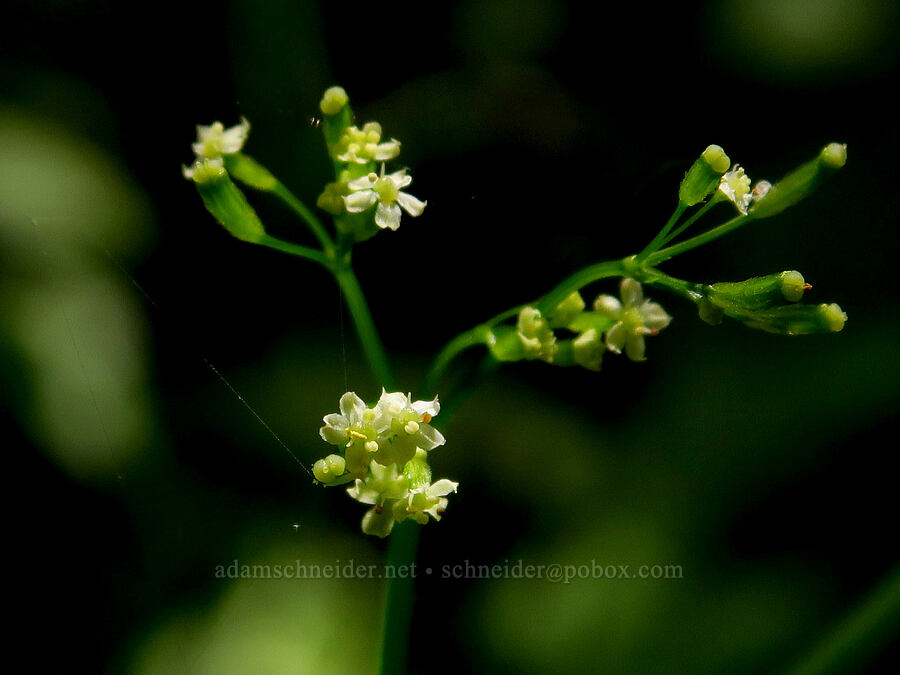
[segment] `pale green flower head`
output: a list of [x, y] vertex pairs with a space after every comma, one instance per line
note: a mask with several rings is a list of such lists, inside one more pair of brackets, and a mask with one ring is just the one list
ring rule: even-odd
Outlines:
[[376, 122], [367, 122], [361, 130], [355, 126], [351, 126], [345, 129], [334, 150], [335, 157], [340, 161], [348, 163], [365, 164], [372, 162], [383, 162], [396, 158], [400, 151], [400, 142], [393, 138], [387, 142], [381, 142], [382, 134], [382, 129], [380, 124]]
[[671, 318], [659, 304], [644, 299], [641, 284], [634, 279], [624, 278], [620, 285], [621, 301], [613, 296], [605, 295], [598, 296], [594, 304], [594, 310], [616, 321], [606, 334], [606, 346], [611, 352], [620, 353], [624, 350], [631, 361], [644, 361], [645, 342], [644, 338], [648, 335], [655, 335], [671, 322]]
[[249, 134], [250, 125], [246, 118], [242, 118], [238, 125], [226, 129], [222, 123], [217, 121], [207, 126], [197, 125], [197, 141], [192, 144], [192, 149], [198, 158], [214, 159], [225, 155], [240, 152]]
[[736, 164], [733, 168], [722, 176], [718, 187], [720, 194], [733, 203], [739, 212], [743, 215], [747, 215], [752, 198], [750, 186], [751, 182], [750, 178], [745, 174], [744, 170], [741, 166]]
[[332, 86], [325, 91], [319, 105], [323, 114], [330, 115], [335, 115], [339, 113], [350, 100], [345, 90], [339, 86]]
[[407, 518], [411, 518], [420, 524], [427, 524], [429, 517], [439, 521], [445, 512], [448, 502], [446, 495], [457, 491], [458, 483], [445, 479], [441, 479], [432, 484], [427, 484], [409, 491], [405, 499], [399, 500], [393, 504], [393, 516], [399, 523]]
[[346, 210], [351, 213], [361, 213], [376, 205], [375, 222], [378, 228], [396, 230], [400, 227], [401, 208], [414, 218], [420, 215], [428, 204], [401, 190], [413, 182], [404, 169], [385, 176], [385, 166], [382, 162], [380, 175], [371, 172], [366, 176], [348, 182], [349, 194], [343, 197]]
[[406, 498], [409, 492], [409, 483], [406, 476], [398, 473], [396, 465], [385, 466], [373, 461], [370, 465], [369, 474], [363, 479], [358, 479], [347, 491], [352, 498], [365, 504], [373, 505], [364, 516], [362, 522], [362, 529], [364, 533], [384, 538], [390, 533], [396, 520], [393, 514], [393, 504]]
[[526, 358], [533, 359], [541, 359], [551, 364], [558, 350], [555, 336], [547, 320], [538, 309], [529, 306], [522, 309], [519, 314], [517, 324], [517, 331], [519, 338], [523, 345]]
[[183, 175], [186, 179], [191, 180], [198, 184], [204, 184], [222, 179], [227, 175], [224, 163], [221, 157], [210, 159], [202, 158], [195, 161], [190, 167], [184, 166], [182, 168]]

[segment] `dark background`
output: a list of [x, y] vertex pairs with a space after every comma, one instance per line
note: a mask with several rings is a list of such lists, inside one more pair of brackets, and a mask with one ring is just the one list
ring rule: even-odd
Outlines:
[[[455, 334], [512, 305], [534, 299], [578, 267], [638, 251], [669, 216], [683, 171], [709, 143], [718, 143], [755, 178], [776, 179], [832, 141], [848, 143], [848, 165], [808, 201], [666, 265], [669, 273], [705, 283], [798, 268], [814, 286], [811, 302], [838, 302], [850, 317], [842, 334], [789, 339], [726, 324], [711, 329], [679, 298], [651, 292], [676, 319], [649, 347], [643, 365], [608, 355], [601, 374], [530, 363], [504, 367], [443, 423], [448, 442], [432, 459], [436, 472], [461, 482], [445, 519], [424, 529], [419, 564], [437, 569], [449, 564], [679, 564], [683, 580], [579, 580], [567, 585], [540, 581], [419, 579], [411, 661], [417, 671], [769, 672], [794, 665], [892, 569], [898, 558], [892, 417], [898, 402], [896, 235], [898, 11], [887, 0], [681, 3], [665, 8], [531, 0], [377, 5], [301, 2], [158, 3], [146, 6], [85, 0], [11, 4], [0, 27], [0, 357], [5, 404], [2, 417], [11, 498], [7, 555], [15, 567], [13, 612], [39, 670], [135, 672], [357, 672], [372, 669], [377, 654], [383, 585], [363, 580], [289, 582], [216, 580], [215, 567], [236, 560], [266, 564], [381, 562], [385, 544], [358, 532], [363, 509], [340, 492], [315, 489], [304, 472], [204, 362], [213, 363], [306, 466], [327, 452], [315, 431], [348, 388], [371, 400], [378, 395], [331, 279], [311, 264], [233, 240], [214, 223], [181, 173], [197, 123], [251, 121], [248, 151], [312, 204], [329, 172], [319, 132], [309, 121], [326, 86], [345, 86], [361, 122], [376, 119], [404, 144], [401, 159], [415, 177], [410, 192], [429, 202], [425, 215], [358, 247], [355, 264], [404, 388], [415, 393], [431, 357]], [[271, 231], [305, 244], [309, 237], [278, 204], [250, 195]], [[878, 644], [869, 656], [885, 664], [898, 655]]]

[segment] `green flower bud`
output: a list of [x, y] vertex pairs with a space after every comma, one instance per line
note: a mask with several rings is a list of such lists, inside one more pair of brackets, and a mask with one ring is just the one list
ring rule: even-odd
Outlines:
[[606, 350], [606, 346], [599, 333], [595, 329], [590, 329], [581, 335], [573, 341], [573, 351], [574, 361], [588, 370], [599, 371], [601, 367], [603, 355]]
[[269, 191], [277, 187], [278, 181], [266, 168], [250, 157], [240, 152], [224, 156], [225, 166], [229, 174], [246, 185], [262, 191]]
[[683, 205], [692, 206], [703, 201], [718, 187], [721, 176], [730, 168], [730, 159], [721, 147], [717, 145], [710, 145], [693, 164], [686, 174], [679, 188], [679, 200]]
[[326, 484], [333, 481], [343, 475], [345, 471], [346, 465], [344, 458], [335, 454], [331, 454], [325, 458], [318, 460], [313, 467], [313, 472], [316, 479], [320, 482]]
[[718, 325], [722, 323], [724, 315], [724, 311], [713, 303], [709, 298], [704, 296], [698, 301], [698, 314], [703, 321], [711, 325]]
[[549, 315], [549, 325], [553, 328], [560, 328], [567, 327], [575, 317], [584, 311], [586, 305], [579, 292], [575, 291], [559, 304]]
[[517, 325], [518, 334], [524, 348], [525, 357], [529, 359], [541, 359], [551, 364], [557, 351], [556, 338], [548, 322], [536, 308], [530, 307], [524, 307], [519, 314]]
[[414, 489], [431, 483], [432, 474], [430, 466], [427, 460], [427, 452], [421, 449], [417, 449], [414, 458], [407, 462], [403, 469], [403, 473], [409, 481], [409, 488]]
[[244, 195], [231, 180], [221, 158], [197, 160], [191, 168], [184, 167], [184, 177], [193, 180], [208, 211], [236, 238], [252, 243], [260, 241], [265, 235], [263, 225]]
[[332, 86], [324, 92], [323, 98], [321, 100], [319, 106], [323, 114], [330, 115], [335, 115], [341, 112], [345, 105], [349, 102], [349, 98], [346, 92], [342, 87], [336, 86]]
[[[802, 298], [804, 291], [812, 288], [798, 271], [786, 271], [781, 273], [773, 274], [762, 277], [756, 277], [740, 282], [724, 282], [712, 284], [708, 291], [708, 299], [714, 305], [726, 311], [733, 310], [757, 310], [783, 304], [785, 301], [796, 302]], [[701, 308], [701, 319], [703, 311], [709, 311]]]
[[734, 316], [750, 327], [781, 334], [792, 335], [837, 332], [841, 331], [848, 317], [836, 303], [817, 305], [788, 305], [755, 312], [747, 312]]
[[512, 362], [521, 360], [525, 358], [525, 351], [523, 343], [516, 329], [508, 326], [497, 326], [488, 334], [486, 344], [491, 353], [497, 360], [505, 362]]
[[846, 163], [846, 145], [832, 143], [824, 147], [816, 158], [802, 165], [771, 187], [767, 192], [756, 199], [750, 213], [755, 218], [766, 218], [777, 214], [811, 194], [825, 178]]

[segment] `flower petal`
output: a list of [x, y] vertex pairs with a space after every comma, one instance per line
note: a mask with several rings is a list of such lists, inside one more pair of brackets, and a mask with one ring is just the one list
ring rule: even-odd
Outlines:
[[[400, 227], [401, 212], [400, 207], [396, 204], [386, 205], [380, 202], [376, 209], [375, 222], [377, 226], [383, 229], [388, 228], [395, 231]], [[347, 206], [348, 211], [352, 210]]]
[[643, 335], [639, 334], [635, 334], [627, 336], [625, 347], [626, 354], [631, 361], [641, 361], [645, 360], [644, 351], [645, 353], [645, 340]]
[[366, 409], [366, 405], [359, 396], [352, 392], [347, 392], [340, 398], [339, 407], [343, 416], [347, 419], [350, 424], [355, 425], [361, 421], [363, 413]]
[[622, 304], [616, 297], [609, 295], [599, 295], [593, 303], [593, 310], [607, 317], [618, 320], [621, 316]]
[[345, 207], [349, 213], [359, 213], [367, 210], [373, 206], [377, 200], [377, 195], [372, 190], [366, 190], [362, 191], [357, 191], [343, 197]]
[[640, 306], [643, 301], [643, 293], [641, 285], [638, 281], [628, 278], [622, 280], [620, 287], [620, 293], [625, 307], [635, 307]]
[[646, 301], [642, 304], [640, 311], [644, 321], [644, 325], [653, 331], [657, 331], [663, 329], [670, 323], [672, 319], [658, 303]]
[[442, 497], [452, 492], [457, 492], [458, 482], [451, 481], [448, 479], [440, 479], [427, 488], [427, 494], [431, 497]]
[[420, 200], [405, 192], [400, 192], [397, 197], [397, 203], [408, 213], [414, 217], [421, 215], [427, 203]]
[[606, 332], [605, 341], [608, 349], [616, 353], [621, 353], [622, 349], [625, 345], [628, 334], [623, 322], [618, 322]]

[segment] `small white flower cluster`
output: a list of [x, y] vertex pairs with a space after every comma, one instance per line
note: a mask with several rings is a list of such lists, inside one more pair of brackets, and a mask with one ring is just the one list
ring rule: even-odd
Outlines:
[[766, 196], [772, 184], [764, 180], [760, 181], [751, 189], [751, 180], [740, 165], [736, 164], [720, 178], [717, 197], [720, 199], [724, 198], [733, 203], [737, 210], [743, 215], [748, 215], [749, 209], [752, 204]]
[[[528, 359], [539, 359], [559, 365], [579, 365], [591, 370], [600, 370], [604, 352], [609, 350], [619, 355], [623, 350], [632, 361], [644, 361], [645, 336], [656, 334], [670, 323], [671, 318], [659, 304], [644, 299], [641, 284], [634, 279], [626, 278], [621, 281], [621, 299], [608, 295], [599, 295], [594, 302], [592, 311], [585, 311], [586, 304], [577, 291], [562, 302], [547, 318], [534, 307], [524, 307], [519, 314], [516, 329], [522, 357]], [[553, 330], [563, 328], [578, 335], [571, 339], [559, 339]]]
[[339, 402], [340, 412], [326, 415], [320, 433], [323, 440], [339, 448], [342, 454], [333, 454], [316, 462], [313, 468], [316, 479], [326, 485], [340, 485], [355, 481], [347, 493], [359, 502], [373, 506], [363, 517], [362, 528], [365, 533], [383, 537], [389, 534], [394, 524], [410, 518], [421, 524], [427, 523], [430, 517], [439, 521], [447, 505], [446, 495], [456, 491], [458, 484], [445, 478], [432, 483], [431, 472], [427, 459], [429, 451], [445, 443], [443, 435], [429, 423], [439, 413], [440, 407], [437, 397], [431, 401], [412, 401], [412, 397], [398, 392], [389, 393], [383, 390], [377, 403], [370, 408], [353, 392], [344, 393]]
[[202, 182], [210, 175], [220, 175], [224, 170], [223, 156], [240, 152], [249, 134], [250, 125], [246, 118], [242, 118], [238, 125], [226, 129], [222, 123], [217, 121], [209, 125], [197, 125], [197, 141], [191, 144], [196, 157], [195, 162], [189, 167], [183, 167], [183, 174], [186, 179]]
[[[376, 122], [367, 122], [361, 129], [354, 125], [345, 127], [336, 143], [329, 147], [330, 154], [336, 163], [346, 167], [338, 172], [337, 180], [327, 185], [317, 201], [319, 207], [336, 216], [346, 213], [354, 214], [366, 212], [375, 207], [374, 222], [377, 228], [395, 230], [399, 228], [402, 211], [414, 217], [421, 215], [427, 203], [402, 190], [411, 184], [412, 178], [403, 170], [386, 173], [385, 162], [396, 158], [400, 151], [400, 142], [394, 138], [382, 142], [382, 126]], [[334, 86], [331, 90], [333, 99], [336, 91], [342, 95], [335, 99], [344, 102], [339, 108], [331, 100], [327, 108], [323, 104], [322, 111], [336, 116], [347, 102], [346, 92]]]

